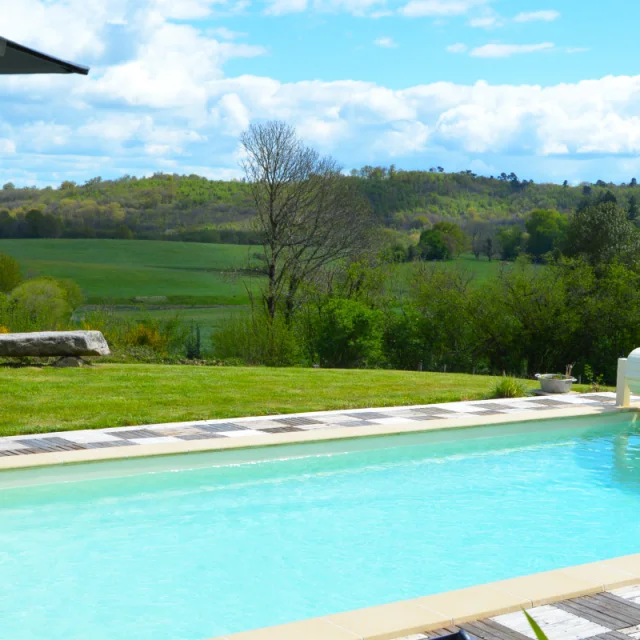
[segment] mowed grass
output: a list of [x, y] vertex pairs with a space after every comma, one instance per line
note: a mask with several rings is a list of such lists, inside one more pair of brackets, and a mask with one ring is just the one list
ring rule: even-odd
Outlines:
[[[0, 436], [181, 421], [339, 409], [421, 404], [483, 398], [500, 379], [488, 376], [376, 370], [333, 370], [292, 368], [286, 369], [100, 364], [86, 369], [20, 368], [16, 369], [0, 368], [0, 387], [3, 393], [0, 408]], [[537, 381], [526, 381], [527, 387], [537, 387]]]
[[239, 270], [247, 268], [255, 248], [250, 246], [146, 241], [102, 240], [59, 240], [0, 240], [0, 251], [13, 256], [19, 261], [24, 276], [30, 277], [38, 275], [72, 279], [80, 286], [89, 300], [94, 302], [107, 301], [114, 302], [130, 300], [134, 298], [159, 296], [199, 298], [208, 303], [235, 304], [247, 304], [246, 284], [257, 280], [245, 274], [238, 275]]

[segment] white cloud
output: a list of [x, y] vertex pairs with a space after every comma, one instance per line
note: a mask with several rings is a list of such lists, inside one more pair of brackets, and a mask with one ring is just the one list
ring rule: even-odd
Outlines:
[[398, 46], [391, 37], [381, 37], [373, 41], [375, 45], [382, 48], [394, 48]]
[[152, 0], [151, 8], [158, 11], [164, 18], [185, 20], [203, 18], [208, 16], [212, 13], [214, 6], [224, 4], [224, 0]]
[[264, 54], [264, 48], [245, 44], [222, 43], [202, 36], [194, 27], [184, 24], [165, 23], [154, 31], [147, 42], [141, 47], [137, 58], [111, 67], [86, 90], [89, 95], [107, 97], [112, 100], [119, 100], [132, 105], [146, 105], [160, 108], [181, 107], [194, 111], [205, 109], [207, 96], [206, 82], [222, 76], [221, 67], [228, 59], [236, 57], [252, 57]]
[[489, 0], [412, 0], [401, 9], [400, 13], [408, 17], [431, 17], [454, 16], [463, 15], [473, 8], [487, 3]]
[[237, 136], [250, 125], [250, 115], [248, 110], [237, 93], [230, 93], [222, 96], [218, 102], [217, 106], [212, 109], [212, 116], [222, 129], [224, 133], [228, 135]]
[[[11, 20], [22, 20], [22, 34], [11, 36], [33, 43], [42, 36], [41, 48], [62, 55], [76, 29], [86, 28], [94, 41], [82, 37], [72, 43], [81, 63], [86, 56], [96, 61], [90, 77], [59, 77], [8, 78], [2, 81], [6, 104], [0, 112], [0, 184], [10, 180], [20, 184], [84, 180], [94, 175], [150, 174], [159, 169], [221, 177], [238, 175], [238, 134], [253, 121], [278, 118], [292, 123], [304, 139], [350, 166], [392, 161], [423, 168], [425, 154], [437, 154], [446, 168], [502, 167], [507, 156], [510, 170], [574, 180], [602, 170], [596, 159], [606, 157], [608, 171], [640, 172], [640, 98], [640, 77], [612, 77], [556, 86], [432, 83], [395, 90], [373, 83], [347, 80], [333, 82], [309, 81], [283, 83], [271, 78], [248, 75], [226, 77], [223, 66], [230, 59], [264, 54], [262, 47], [231, 41], [231, 32], [171, 20], [178, 10], [169, 3], [152, 0], [23, 0], [13, 3], [34, 11], [36, 28], [28, 29], [28, 12], [13, 11]], [[551, 43], [528, 45], [489, 44], [471, 51], [472, 56], [497, 57], [555, 49]], [[462, 0], [431, 2], [413, 0], [446, 17], [481, 5]], [[379, 6], [368, 0], [325, 0], [316, 8], [368, 12]], [[201, 2], [185, 4], [179, 11], [209, 11], [240, 4]], [[122, 33], [133, 46], [114, 60], [109, 56], [123, 43]], [[466, 45], [457, 42], [446, 49], [453, 52], [467, 53]], [[57, 27], [53, 34], [39, 33], [46, 21]], [[9, 111], [23, 97], [28, 109]]]
[[399, 157], [420, 152], [424, 150], [428, 141], [429, 135], [429, 127], [420, 122], [413, 121], [395, 123], [391, 129], [380, 136], [375, 142], [372, 149], [376, 153], [382, 153], [391, 158]]
[[489, 44], [475, 48], [471, 51], [470, 55], [474, 57], [489, 58], [506, 58], [514, 55], [546, 51], [554, 49], [555, 45], [547, 42], [538, 44], [528, 45], [498, 44]]
[[561, 14], [555, 10], [541, 10], [543, 11], [527, 12], [522, 12], [514, 17], [514, 22], [528, 22], [537, 21], [552, 22], [559, 18]]
[[237, 32], [229, 29], [226, 27], [222, 26], [220, 27], [214, 28], [207, 31], [207, 35], [210, 35], [214, 37], [218, 37], [224, 40], [234, 40], [245, 37], [249, 34], [242, 32]]
[[480, 17], [476, 17], [469, 20], [469, 26], [476, 28], [481, 28], [490, 29], [499, 27], [503, 26], [504, 22], [501, 18], [496, 15], [490, 15], [488, 16]]
[[268, 0], [268, 5], [265, 11], [266, 15], [272, 15], [276, 16], [302, 12], [306, 10], [307, 6], [307, 0]]
[[446, 47], [446, 49], [449, 53], [460, 54], [465, 53], [468, 49], [466, 45], [462, 43], [455, 43], [457, 44], [450, 45]]
[[566, 50], [567, 53], [571, 54], [588, 52], [590, 48], [582, 47], [568, 47]]
[[0, 154], [16, 154], [16, 145], [14, 141], [7, 139], [0, 139]]
[[121, 19], [115, 12], [110, 17], [107, 5], [99, 0], [73, 0], [45, 2], [38, 0], [21, 0], [17, 2], [2, 1], [2, 30], [5, 37], [25, 44], [44, 49], [63, 58], [69, 58], [77, 56], [99, 56], [105, 49], [103, 30], [108, 18]]

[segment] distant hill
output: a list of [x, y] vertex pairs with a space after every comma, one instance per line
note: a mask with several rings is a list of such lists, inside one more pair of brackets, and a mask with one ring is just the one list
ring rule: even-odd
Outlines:
[[[254, 212], [247, 186], [243, 181], [211, 181], [195, 175], [186, 176], [157, 174], [152, 177], [139, 179], [130, 176], [108, 181], [95, 178], [82, 185], [64, 181], [58, 189], [16, 188], [9, 183], [0, 190], [0, 238], [38, 237], [156, 239], [249, 244], [258, 240], [250, 225]], [[385, 226], [402, 231], [421, 229], [435, 220], [506, 220], [520, 217], [537, 208], [554, 209], [566, 213], [574, 211], [583, 198], [611, 191], [623, 207], [630, 207], [630, 197], [640, 198], [640, 191], [635, 180], [622, 186], [601, 182], [574, 187], [567, 184], [539, 184], [504, 173], [496, 177], [477, 176], [471, 172], [447, 173], [440, 169], [425, 171], [398, 171], [393, 168], [365, 167], [352, 173], [347, 179], [356, 181], [379, 222]]]

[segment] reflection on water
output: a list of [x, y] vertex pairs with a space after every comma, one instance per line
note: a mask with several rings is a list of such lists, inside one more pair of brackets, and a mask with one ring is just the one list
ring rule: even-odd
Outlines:
[[633, 415], [633, 420], [628, 429], [623, 430], [617, 433], [613, 439], [613, 459], [612, 472], [613, 480], [627, 488], [635, 490], [640, 490], [640, 427], [637, 421], [637, 415]]
[[594, 477], [595, 482], [611, 486], [615, 488], [636, 493], [640, 491], [640, 424], [635, 413], [630, 420], [620, 425], [613, 425], [608, 428], [599, 428], [581, 435], [576, 442], [577, 446], [575, 450], [576, 459], [581, 468], [587, 469]]

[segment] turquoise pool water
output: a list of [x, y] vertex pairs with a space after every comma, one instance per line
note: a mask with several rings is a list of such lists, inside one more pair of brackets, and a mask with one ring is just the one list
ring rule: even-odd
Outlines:
[[408, 598], [640, 551], [640, 432], [630, 413], [592, 419], [553, 421], [290, 447], [77, 466], [69, 469], [0, 473], [0, 616], [3, 640], [200, 640], [222, 634]]

